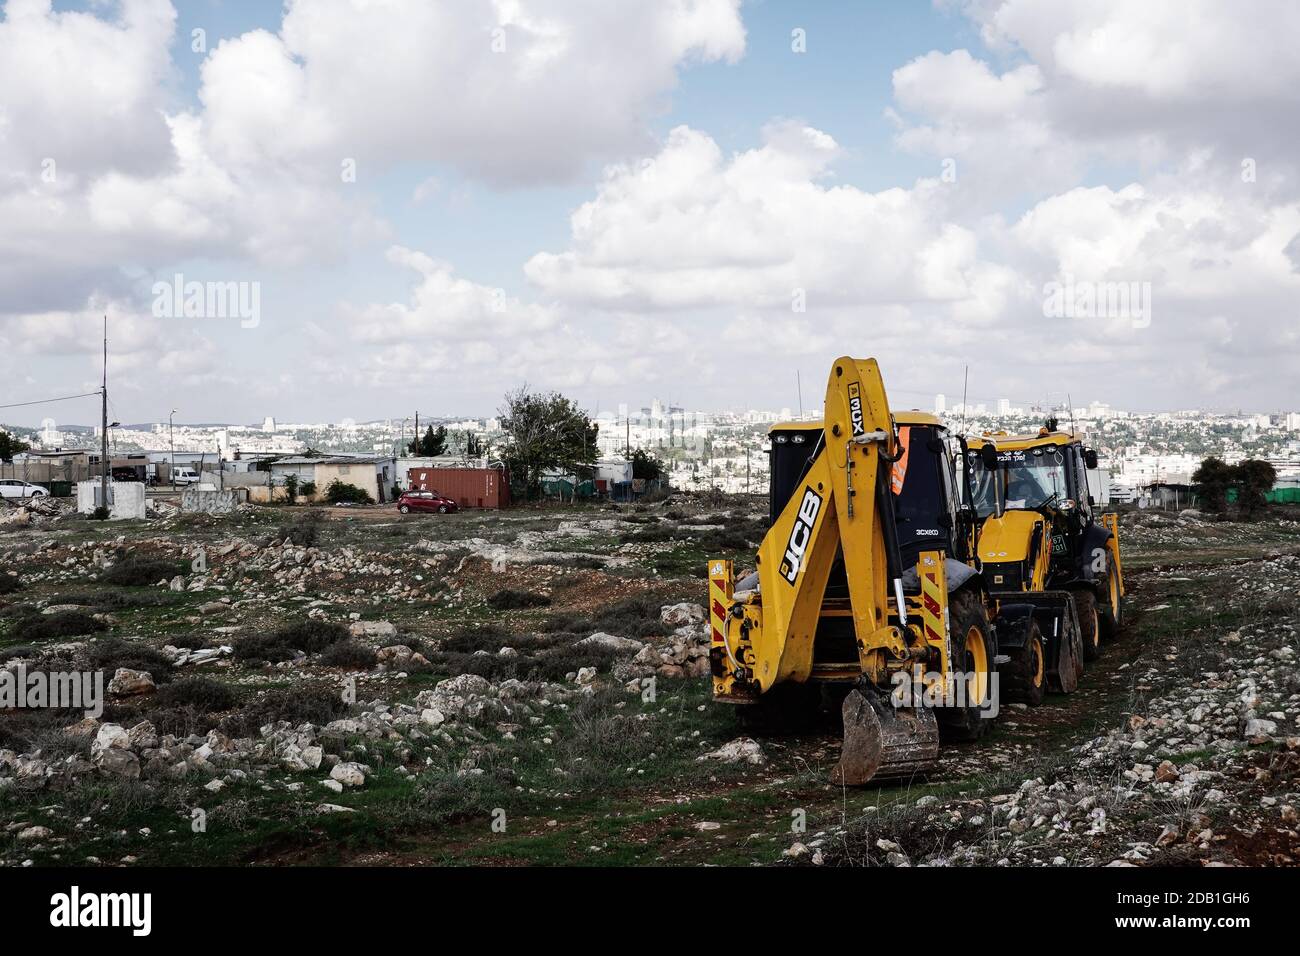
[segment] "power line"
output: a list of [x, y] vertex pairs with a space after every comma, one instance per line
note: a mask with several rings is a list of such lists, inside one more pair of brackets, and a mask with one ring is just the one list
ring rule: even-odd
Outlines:
[[98, 396], [101, 392], [95, 391], [93, 392], [35, 401], [24, 402], [0, 405], [0, 409], [30, 406], [34, 405], [45, 404], [94, 396]]

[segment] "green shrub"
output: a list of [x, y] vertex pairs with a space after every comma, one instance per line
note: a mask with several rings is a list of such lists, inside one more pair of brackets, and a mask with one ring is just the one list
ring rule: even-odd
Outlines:
[[166, 635], [165, 642], [171, 646], [184, 649], [195, 650], [209, 647], [209, 639], [199, 631], [187, 633], [172, 634]]
[[632, 597], [611, 604], [591, 616], [570, 612], [551, 615], [543, 624], [543, 629], [550, 633], [565, 632], [588, 635], [594, 631], [603, 631], [617, 635], [641, 639], [669, 634], [672, 629], [660, 620], [661, 603], [652, 597]]
[[310, 653], [316, 653], [331, 645], [348, 638], [349, 632], [347, 628], [337, 623], [324, 621], [312, 617], [277, 628], [275, 634], [280, 638]]
[[241, 736], [254, 736], [262, 725], [287, 720], [291, 725], [306, 722], [325, 724], [344, 715], [348, 708], [337, 688], [320, 685], [309, 685], [269, 690], [252, 700], [241, 712], [221, 722], [226, 731]]
[[107, 583], [120, 586], [153, 586], [161, 580], [168, 580], [175, 576], [186, 572], [187, 566], [180, 562], [162, 559], [132, 557], [118, 562], [101, 574], [101, 580]]
[[267, 663], [292, 660], [297, 656], [297, 652], [317, 653], [332, 645], [348, 638], [350, 632], [339, 624], [310, 618], [280, 627], [269, 633], [245, 635], [238, 638], [233, 643], [234, 655], [237, 660], [253, 663]]
[[196, 734], [202, 735], [212, 728], [213, 720], [199, 708], [186, 705], [180, 705], [151, 709], [148, 713], [148, 718], [160, 733], [174, 735], [181, 738]]
[[127, 591], [105, 590], [97, 592], [90, 591], [58, 593], [45, 599], [46, 606], [61, 605], [76, 605], [90, 607], [100, 611], [109, 611], [135, 608], [167, 606], [183, 602], [185, 596], [168, 591], [131, 592]]
[[660, 543], [670, 541], [682, 536], [681, 532], [672, 524], [660, 524], [634, 532], [630, 532], [621, 534], [619, 540], [621, 544], [638, 543]]
[[25, 642], [43, 642], [65, 637], [72, 637], [105, 631], [108, 626], [85, 612], [77, 611], [65, 611], [47, 615], [33, 615], [22, 618], [14, 625], [10, 635], [14, 639]]
[[374, 504], [373, 498], [365, 491], [357, 486], [334, 479], [327, 487], [325, 495], [327, 501], [333, 504], [345, 503], [366, 504]]
[[522, 609], [548, 606], [552, 603], [550, 597], [532, 592], [507, 589], [503, 589], [490, 596], [487, 600], [488, 606], [496, 610]]
[[[480, 626], [467, 628], [443, 640], [439, 646], [440, 650], [453, 652], [472, 653], [478, 650], [486, 650], [495, 654], [501, 646], [512, 643], [514, 636], [510, 631], [496, 624], [485, 624]], [[408, 641], [408, 646], [415, 647]]]
[[11, 594], [23, 589], [23, 585], [20, 577], [16, 574], [5, 571], [0, 571], [0, 594]]
[[294, 660], [303, 650], [282, 641], [273, 633], [241, 635], [232, 641], [234, 659], [239, 662], [252, 664], [273, 663]]
[[527, 679], [562, 682], [568, 673], [575, 673], [582, 667], [593, 667], [599, 672], [607, 672], [619, 656], [617, 651], [610, 648], [591, 646], [580, 647], [570, 644], [543, 651], [520, 667]]
[[239, 695], [228, 685], [206, 677], [186, 677], [158, 689], [151, 699], [150, 704], [163, 708], [189, 708], [201, 714], [231, 710], [239, 703]]
[[302, 496], [309, 498], [313, 497], [317, 491], [317, 487], [315, 481], [307, 481], [301, 485], [299, 490]]
[[320, 663], [325, 666], [368, 670], [374, 668], [378, 662], [376, 651], [372, 648], [349, 639], [340, 641], [326, 648], [320, 655]]
[[119, 667], [148, 672], [156, 684], [162, 684], [170, 679], [173, 667], [169, 659], [159, 651], [147, 645], [127, 641], [117, 637], [108, 637], [91, 642], [84, 650], [85, 658], [93, 669], [104, 671], [109, 679]]
[[[81, 711], [46, 708], [24, 708], [16, 710], [0, 721], [0, 749], [11, 749], [19, 753], [27, 753], [40, 748], [53, 745], [58, 750], [65, 752], [67, 743], [61, 739], [65, 734], [63, 728], [80, 720], [83, 715]], [[90, 738], [86, 738], [86, 747], [90, 745]]]

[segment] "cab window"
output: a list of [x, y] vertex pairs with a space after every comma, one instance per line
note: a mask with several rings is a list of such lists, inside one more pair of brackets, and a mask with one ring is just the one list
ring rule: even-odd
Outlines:
[[913, 425], [900, 427], [900, 457], [890, 470], [890, 487], [893, 494], [900, 549], [905, 566], [915, 563], [915, 555], [922, 550], [950, 550], [948, 530], [944, 526], [942, 516], [949, 513], [948, 499], [941, 469], [945, 458], [942, 452], [931, 451], [930, 442], [942, 440], [934, 427]]

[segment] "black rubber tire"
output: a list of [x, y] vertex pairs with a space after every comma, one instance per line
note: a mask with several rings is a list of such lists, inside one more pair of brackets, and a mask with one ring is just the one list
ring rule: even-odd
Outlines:
[[1122, 623], [1122, 607], [1123, 599], [1119, 592], [1117, 572], [1112, 562], [1108, 567], [1105, 597], [1107, 601], [1099, 607], [1102, 630], [1102, 639], [1111, 641], [1117, 637]]
[[1093, 662], [1101, 656], [1101, 617], [1096, 596], [1090, 589], [1081, 588], [1073, 592], [1080, 628], [1083, 662]]
[[446, 514], [448, 510], [447, 505], [440, 505], [438, 509], [440, 514]]
[[[996, 652], [984, 602], [976, 591], [967, 589], [959, 591], [950, 597], [949, 613], [951, 626], [953, 663], [954, 670], [966, 673], [972, 670], [972, 654], [968, 653], [967, 640], [969, 633], [978, 632], [981, 636], [988, 692], [991, 696], [994, 687], [993, 674], [996, 670], [995, 657]], [[937, 707], [935, 711], [941, 738], [950, 741], [970, 741], [978, 739], [986, 733], [993, 721], [982, 715], [985, 711], [978, 702], [968, 701], [966, 707]]]
[[406, 514], [410, 512], [409, 506], [401, 505], [399, 508], [399, 513]]
[[1001, 672], [1001, 685], [1005, 692], [1007, 700], [1034, 706], [1040, 705], [1044, 698], [1047, 683], [1046, 670], [1046, 648], [1038, 622], [1031, 619], [1025, 646], [1012, 655], [1012, 661]]

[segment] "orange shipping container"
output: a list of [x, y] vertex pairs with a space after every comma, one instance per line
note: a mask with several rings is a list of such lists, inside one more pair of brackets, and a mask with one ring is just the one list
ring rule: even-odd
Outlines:
[[502, 508], [510, 506], [508, 472], [504, 469], [454, 468], [412, 468], [408, 474], [412, 490], [432, 491], [456, 501], [461, 508]]

